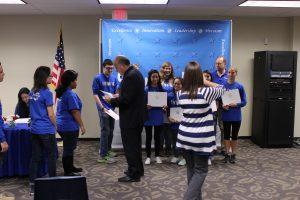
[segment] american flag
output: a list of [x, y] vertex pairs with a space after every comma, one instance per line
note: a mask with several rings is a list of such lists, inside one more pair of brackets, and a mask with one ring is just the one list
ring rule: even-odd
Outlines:
[[55, 89], [60, 83], [61, 76], [63, 73], [65, 69], [65, 68], [64, 49], [62, 33], [62, 29], [60, 29], [59, 38], [59, 42], [57, 46], [57, 50], [56, 52], [55, 59], [51, 75], [52, 75], [52, 84]]

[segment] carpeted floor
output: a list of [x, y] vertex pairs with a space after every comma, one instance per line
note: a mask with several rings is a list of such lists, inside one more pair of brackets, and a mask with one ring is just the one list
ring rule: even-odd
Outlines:
[[[222, 157], [215, 157], [215, 161], [209, 169], [209, 173], [203, 187], [203, 199], [208, 200], [258, 200], [262, 199], [283, 200], [295, 200], [300, 199], [300, 149], [293, 148], [285, 149], [262, 149], [252, 143], [248, 140], [240, 140], [238, 160], [237, 164], [225, 164], [221, 162]], [[110, 165], [104, 165], [96, 162], [98, 151], [98, 142], [85, 141], [81, 141], [76, 152], [76, 165], [84, 168], [83, 175], [87, 177], [89, 197], [91, 200], [104, 199], [118, 199], [116, 200], [127, 199], [144, 200], [156, 199], [169, 200], [182, 199], [186, 186], [186, 171], [185, 167], [180, 167], [176, 165], [165, 162], [162, 164], [152, 164], [149, 166], [145, 166], [145, 175], [139, 183], [118, 183], [117, 178], [123, 175], [123, 171], [126, 167], [126, 163], [123, 155], [117, 157], [118, 163]], [[0, 192], [6, 196], [13, 196], [16, 200], [31, 199], [28, 194], [28, 178], [6, 178], [0, 180]], [[58, 175], [62, 174], [61, 160], [58, 160]]]

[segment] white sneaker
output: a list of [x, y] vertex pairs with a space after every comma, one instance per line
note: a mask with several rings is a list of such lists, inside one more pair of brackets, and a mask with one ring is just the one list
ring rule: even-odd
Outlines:
[[147, 157], [145, 161], [145, 165], [150, 165], [151, 161], [151, 158], [149, 157]]
[[187, 165], [186, 164], [186, 160], [184, 159], [180, 160], [180, 162], [178, 164], [178, 165], [183, 166]]
[[171, 161], [170, 162], [175, 164], [176, 163], [178, 162], [178, 158], [176, 157], [172, 157]]
[[161, 164], [162, 162], [163, 161], [159, 158], [161, 157], [156, 157], [156, 162], [157, 164]]
[[208, 165], [211, 166], [212, 165], [212, 161], [209, 157], [208, 161]]

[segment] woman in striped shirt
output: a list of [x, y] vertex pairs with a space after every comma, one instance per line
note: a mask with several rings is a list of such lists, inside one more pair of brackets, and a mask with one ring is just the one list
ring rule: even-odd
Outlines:
[[212, 112], [210, 105], [214, 100], [222, 96], [225, 91], [222, 86], [205, 80], [200, 67], [198, 63], [193, 61], [188, 63], [185, 69], [182, 92], [179, 97], [179, 103], [183, 111], [183, 116], [179, 128], [176, 146], [182, 151], [187, 164], [187, 170], [188, 188], [184, 196], [184, 200], [202, 199], [202, 195], [201, 188], [202, 186], [208, 171], [208, 157], [214, 149], [216, 144], [214, 134], [214, 124]]

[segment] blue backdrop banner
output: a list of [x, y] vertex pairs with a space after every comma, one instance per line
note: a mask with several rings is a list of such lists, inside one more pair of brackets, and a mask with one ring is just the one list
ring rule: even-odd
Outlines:
[[150, 69], [155, 69], [159, 70], [161, 65], [166, 61], [173, 63], [174, 71], [176, 76], [181, 76], [185, 66], [190, 61], [198, 61], [203, 69], [214, 70], [215, 68], [214, 64], [217, 57], [223, 55], [227, 60], [227, 66], [230, 66], [231, 50], [231, 20], [154, 20], [102, 20], [102, 60], [107, 58], [112, 59], [118, 55], [123, 55], [129, 58], [132, 64], [139, 64], [140, 70], [145, 77]]

